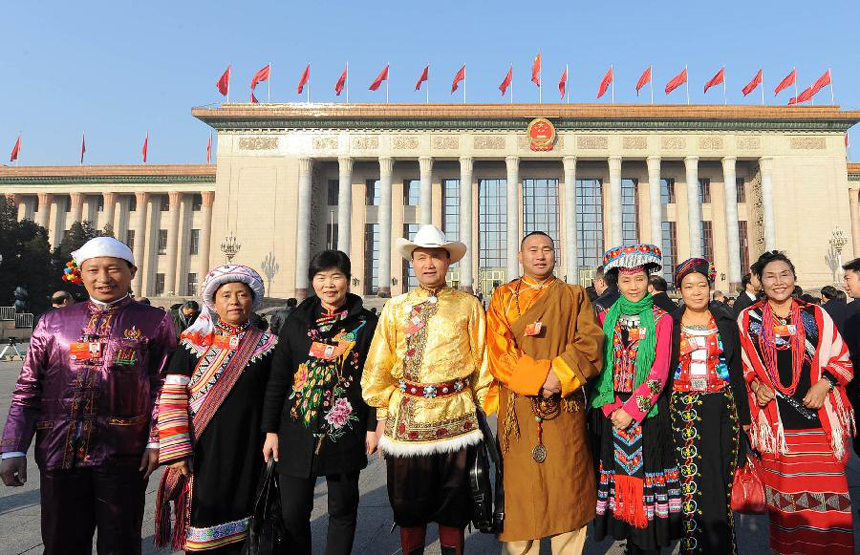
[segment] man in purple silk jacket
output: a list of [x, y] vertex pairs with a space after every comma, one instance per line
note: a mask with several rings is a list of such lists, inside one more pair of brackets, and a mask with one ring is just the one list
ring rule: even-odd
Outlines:
[[140, 554], [145, 490], [149, 475], [158, 466], [158, 447], [155, 421], [157, 416], [156, 401], [161, 388], [163, 371], [176, 342], [174, 326], [169, 313], [133, 301], [129, 296], [129, 285], [137, 270], [130, 248], [109, 236], [91, 240], [73, 254], [90, 297], [90, 301], [52, 311], [42, 317], [33, 334], [13, 395], [1, 445], [0, 477], [7, 486], [22, 486], [26, 481], [26, 453], [35, 433], [35, 457], [41, 476], [41, 529], [46, 554], [91, 555], [93, 533], [98, 527], [98, 554]]

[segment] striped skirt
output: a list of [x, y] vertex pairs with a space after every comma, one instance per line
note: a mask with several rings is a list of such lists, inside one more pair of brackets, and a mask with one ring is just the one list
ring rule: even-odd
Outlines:
[[781, 554], [809, 554], [825, 552], [829, 555], [854, 555], [853, 521], [851, 503], [844, 466], [835, 460], [830, 444], [822, 429], [808, 430], [785, 430], [785, 437], [788, 453], [778, 455], [776, 459], [768, 457], [761, 460], [762, 474], [770, 523], [770, 547], [773, 552]]

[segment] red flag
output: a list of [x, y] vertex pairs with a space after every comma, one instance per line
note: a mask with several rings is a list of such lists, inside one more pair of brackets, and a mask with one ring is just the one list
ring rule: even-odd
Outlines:
[[535, 85], [540, 86], [540, 82], [541, 60], [541, 55], [539, 52], [535, 57], [532, 64], [532, 71], [531, 80]]
[[206, 156], [207, 164], [211, 164], [212, 142], [212, 135], [210, 132], [206, 151]]
[[602, 81], [598, 92], [597, 97], [599, 99], [605, 94], [613, 80], [613, 67], [611, 66]]
[[505, 97], [507, 89], [508, 89], [512, 82], [512, 63], [506, 76], [502, 82], [499, 86], [501, 92], [501, 96]]
[[85, 136], [85, 134], [82, 134], [81, 154], [80, 157], [80, 164], [83, 164], [84, 160], [84, 155], [86, 151]]
[[298, 94], [302, 94], [304, 88], [307, 84], [309, 80], [310, 63], [308, 64], [305, 69], [301, 77], [300, 81], [298, 85]]
[[651, 82], [652, 76], [652, 68], [649, 64], [649, 66], [643, 73], [637, 83], [636, 88], [637, 97], [641, 89], [647, 84]]
[[762, 82], [762, 69], [760, 68], [755, 76], [742, 90], [744, 96], [746, 96], [756, 89]]
[[254, 91], [256, 87], [259, 83], [264, 82], [268, 80], [270, 75], [270, 64], [267, 64], [266, 66], [258, 71], [253, 78], [251, 82], [251, 103], [258, 103], [258, 101], [254, 95]]
[[19, 135], [16, 141], [11, 152], [10, 158], [10, 162], [13, 162], [17, 160], [19, 155], [21, 139]]
[[708, 92], [708, 89], [719, 84], [723, 84], [724, 82], [725, 67], [722, 67], [713, 78], [704, 85], [704, 93]]
[[374, 91], [378, 90], [383, 81], [387, 81], [389, 77], [389, 65], [386, 65], [384, 69], [380, 73], [370, 86], [368, 90]]
[[799, 103], [805, 102], [813, 98], [815, 91], [813, 91], [813, 86], [810, 87], [802, 91], [799, 95], [795, 97], [791, 97], [788, 102], [789, 105], [793, 105]]
[[783, 90], [796, 83], [796, 67], [782, 80], [776, 88], [774, 93], [776, 97], [782, 90]]
[[678, 87], [683, 84], [687, 82], [687, 67], [685, 69], [666, 84], [665, 89], [665, 94], [669, 94]]
[[451, 93], [455, 92], [458, 88], [459, 83], [465, 79], [466, 71], [466, 65], [464, 64], [458, 71], [455, 75], [453, 80], [451, 89]]
[[144, 165], [147, 161], [148, 143], [148, 131], [147, 133], [142, 148], [142, 157]]
[[823, 88], [831, 84], [831, 76], [829, 68], [811, 87], [813, 96], [819, 92]]
[[216, 86], [221, 95], [226, 97], [229, 93], [229, 83], [230, 79], [231, 65], [228, 65], [228, 67], [217, 82]]
[[559, 85], [560, 96], [563, 101], [566, 93], [566, 87], [568, 79], [568, 71], [567, 66], [562, 75], [560, 80]]
[[336, 96], [340, 96], [344, 88], [346, 81], [348, 77], [348, 64], [344, 70], [336, 84], [335, 88]]
[[415, 87], [415, 92], [421, 89], [422, 84], [429, 79], [429, 63], [425, 67], [418, 80]]

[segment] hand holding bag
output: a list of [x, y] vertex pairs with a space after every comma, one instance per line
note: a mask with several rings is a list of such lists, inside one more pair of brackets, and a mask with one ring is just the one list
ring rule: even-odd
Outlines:
[[735, 512], [746, 514], [765, 514], [766, 510], [765, 492], [763, 483], [760, 477], [760, 461], [751, 448], [747, 449], [746, 463], [736, 469], [733, 483], [731, 499], [731, 509]]
[[242, 551], [242, 555], [277, 555], [280, 551], [280, 545], [286, 535], [282, 520], [281, 499], [276, 475], [274, 458], [270, 458], [261, 476], [249, 526], [249, 534]]

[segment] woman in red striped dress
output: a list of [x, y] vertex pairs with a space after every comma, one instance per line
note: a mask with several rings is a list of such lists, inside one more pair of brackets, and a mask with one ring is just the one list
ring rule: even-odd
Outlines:
[[770, 548], [776, 553], [825, 553], [835, 555], [854, 553], [853, 522], [845, 468], [849, 455], [849, 438], [853, 432], [854, 420], [853, 410], [846, 396], [845, 385], [854, 377], [847, 348], [831, 319], [823, 309], [792, 297], [796, 276], [794, 266], [783, 253], [765, 252], [751, 268], [760, 279], [766, 297], [744, 310], [739, 318], [744, 374], [749, 394], [752, 425], [750, 429], [751, 444], [762, 454], [762, 474], [770, 523]]

